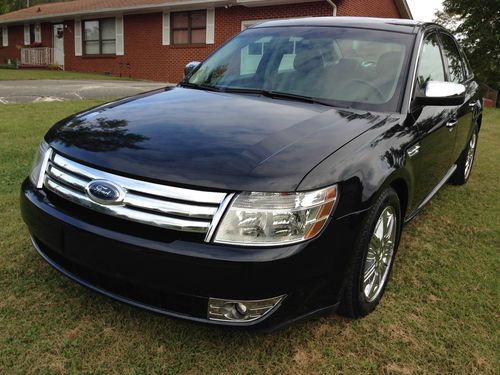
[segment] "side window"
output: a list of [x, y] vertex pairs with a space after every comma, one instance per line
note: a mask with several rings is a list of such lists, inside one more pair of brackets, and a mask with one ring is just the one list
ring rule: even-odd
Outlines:
[[464, 51], [462, 49], [462, 56], [464, 64], [464, 66], [466, 74], [466, 78], [468, 78], [472, 76], [473, 74], [469, 61]]
[[445, 77], [442, 57], [438, 41], [437, 34], [433, 33], [425, 38], [422, 48], [417, 73], [417, 80], [418, 88], [423, 89], [428, 81], [445, 81]]
[[447, 63], [451, 81], [454, 82], [459, 83], [464, 81], [464, 71], [462, 59], [460, 53], [456, 44], [454, 40], [451, 36], [445, 34], [441, 34], [442, 36], [443, 49], [447, 60]]

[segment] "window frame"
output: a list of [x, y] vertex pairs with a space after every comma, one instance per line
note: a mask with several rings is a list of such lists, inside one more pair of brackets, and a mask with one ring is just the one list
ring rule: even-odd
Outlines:
[[30, 45], [32, 45], [36, 40], [36, 25], [34, 24], [29, 24], [30, 33], [29, 44]]
[[461, 84], [469, 79], [468, 78], [462, 51], [455, 38], [449, 33], [440, 30], [439, 33], [443, 57], [446, 63], [445, 70], [448, 82], [454, 82], [452, 79], [451, 73], [449, 68], [450, 66], [448, 59], [446, 55], [443, 37], [447, 37], [451, 39], [452, 43], [455, 45], [461, 65], [462, 75], [462, 80], [457, 83]]
[[[88, 19], [82, 20], [82, 51], [83, 56], [89, 57], [100, 56], [116, 56], [116, 41], [117, 43], [116, 34], [116, 17], [105, 17], [107, 18]], [[102, 39], [102, 29], [101, 25], [103, 20], [113, 20], [115, 24], [115, 39]], [[88, 40], [86, 39], [85, 26], [86, 22], [98, 22], [99, 30], [99, 39], [95, 40], [96, 39]], [[86, 42], [99, 42], [99, 54], [87, 54]], [[114, 40], [115, 46], [115, 53], [102, 53], [103, 42], [109, 42]]]
[[415, 70], [413, 86], [413, 94], [411, 100], [413, 101], [418, 94], [421, 89], [419, 86], [418, 81], [420, 64], [422, 59], [424, 46], [427, 40], [434, 34], [436, 35], [437, 43], [440, 53], [443, 72], [443, 76], [445, 81], [449, 81], [447, 67], [447, 61], [443, 49], [439, 31], [437, 28], [426, 31], [422, 37], [418, 53], [418, 61], [416, 61], [416, 65]]
[[[171, 45], [176, 46], [204, 45], [206, 45], [207, 21], [207, 10], [205, 9], [203, 10], [195, 10], [174, 12], [170, 13], [170, 19], [171, 17], [170, 23]], [[191, 15], [197, 13], [205, 13], [205, 27], [192, 27], [192, 20]], [[174, 17], [179, 14], [187, 14], [188, 18], [188, 24], [187, 28], [183, 27], [174, 27]], [[192, 43], [192, 30], [205, 30], [205, 42], [201, 43]], [[188, 35], [188, 43], [175, 43], [174, 35], [176, 31], [187, 31]]]
[[474, 79], [475, 77], [475, 75], [470, 64], [470, 62], [463, 48], [457, 43], [460, 52], [463, 60], [466, 73], [465, 83], [466, 82], [467, 82]]

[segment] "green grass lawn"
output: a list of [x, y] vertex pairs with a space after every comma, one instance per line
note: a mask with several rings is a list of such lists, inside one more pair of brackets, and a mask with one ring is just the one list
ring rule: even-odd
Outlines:
[[477, 159], [469, 184], [463, 187], [446, 186], [418, 217], [406, 227], [389, 287], [379, 308], [364, 320], [352, 321], [333, 315], [291, 327], [273, 334], [256, 334], [226, 331], [161, 317], [120, 304], [95, 294], [67, 280], [43, 261], [32, 248], [18, 210], [18, 197], [21, 181], [27, 176], [36, 145], [50, 125], [66, 115], [98, 103], [83, 101], [75, 102], [0, 106], [0, 374], [151, 374], [337, 374], [499, 374], [499, 334], [500, 186], [500, 110], [487, 110], [479, 140]]
[[67, 71], [52, 70], [32, 69], [8, 69], [0, 68], [0, 81], [5, 80], [105, 80], [128, 79], [98, 74], [86, 73]]

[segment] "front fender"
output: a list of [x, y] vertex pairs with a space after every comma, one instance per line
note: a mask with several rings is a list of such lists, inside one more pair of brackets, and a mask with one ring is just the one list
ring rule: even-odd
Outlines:
[[415, 175], [411, 159], [407, 157], [406, 150], [418, 140], [418, 131], [411, 120], [402, 115], [393, 115], [385, 122], [379, 126], [375, 126], [357, 138], [345, 145], [313, 169], [301, 182], [298, 190], [310, 190], [320, 188], [335, 183], [339, 183], [339, 201], [335, 213], [335, 217], [340, 217], [368, 209], [381, 191], [387, 187], [397, 182], [398, 186], [397, 190], [403, 187], [406, 191], [406, 196], [399, 198], [405, 200], [406, 212], [410, 212], [413, 206], [413, 190]]

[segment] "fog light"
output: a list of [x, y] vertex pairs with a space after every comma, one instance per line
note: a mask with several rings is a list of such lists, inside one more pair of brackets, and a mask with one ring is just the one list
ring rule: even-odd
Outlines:
[[268, 299], [260, 300], [229, 300], [214, 298], [209, 298], [208, 307], [208, 317], [210, 320], [234, 322], [235, 323], [241, 322], [241, 323], [254, 321], [263, 317], [268, 314], [277, 307], [279, 303], [283, 300], [284, 296], [279, 296]]

